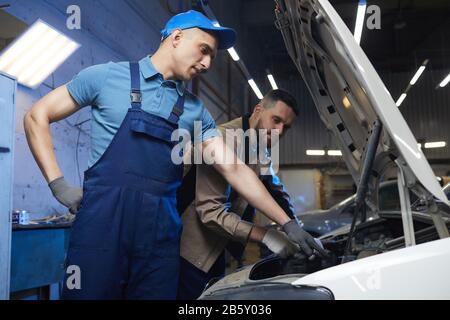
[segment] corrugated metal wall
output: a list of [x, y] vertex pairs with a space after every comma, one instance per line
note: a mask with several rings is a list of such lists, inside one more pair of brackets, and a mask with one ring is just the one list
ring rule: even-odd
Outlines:
[[[450, 159], [450, 88], [446, 87], [436, 90], [435, 88], [449, 71], [425, 71], [417, 83], [411, 88], [407, 97], [400, 108], [401, 111], [417, 140], [434, 141], [448, 141], [445, 148], [423, 150], [428, 159], [444, 161]], [[300, 76], [287, 79], [277, 79], [280, 87], [289, 90], [298, 100], [301, 108], [300, 115], [292, 128], [280, 142], [280, 162], [285, 165], [304, 164], [319, 164], [337, 160], [334, 158], [305, 156], [306, 149], [322, 149], [326, 147], [332, 149], [336, 147], [334, 136], [327, 131], [319, 116], [306, 87]], [[415, 71], [414, 69], [411, 73], [393, 74], [380, 74], [395, 101], [407, 86]]]
[[[423, 150], [428, 159], [450, 159], [450, 86], [443, 88], [435, 89], [442, 80], [450, 71], [450, 64], [449, 70], [443, 71], [425, 71], [416, 84], [410, 89], [406, 98], [400, 107], [400, 110], [411, 129], [417, 140], [424, 140], [425, 142], [442, 141], [446, 141], [448, 145], [444, 148], [434, 149], [429, 149]], [[395, 100], [397, 99], [406, 87], [416, 70], [414, 70], [410, 73], [394, 74], [386, 74], [382, 76], [385, 83]]]

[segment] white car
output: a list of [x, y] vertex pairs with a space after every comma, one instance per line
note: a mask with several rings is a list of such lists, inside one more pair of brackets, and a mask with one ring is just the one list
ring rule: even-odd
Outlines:
[[[440, 211], [436, 201], [448, 206], [449, 202], [416, 140], [379, 76], [345, 24], [327, 0], [277, 0], [276, 24], [282, 33], [288, 52], [309, 89], [317, 109], [324, 123], [335, 134], [348, 169], [358, 187], [356, 199], [357, 207], [355, 216], [366, 222], [348, 226], [321, 237], [325, 247], [330, 251], [330, 258], [324, 259], [317, 257], [313, 260], [300, 256], [284, 260], [277, 257], [271, 257], [223, 278], [208, 287], [199, 299], [450, 299], [450, 279], [448, 272], [450, 265], [450, 240], [449, 236], [450, 216]], [[376, 195], [380, 181], [389, 178], [397, 178], [400, 197], [401, 212], [366, 219], [376, 202], [371, 195]], [[425, 209], [420, 212], [412, 212], [409, 196], [410, 191], [417, 195]]]

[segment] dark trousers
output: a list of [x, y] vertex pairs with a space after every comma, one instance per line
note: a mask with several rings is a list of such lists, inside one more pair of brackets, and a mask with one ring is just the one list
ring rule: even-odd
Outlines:
[[225, 257], [224, 253], [222, 253], [211, 268], [208, 273], [206, 273], [196, 267], [186, 260], [181, 257], [180, 266], [180, 273], [177, 300], [194, 300], [198, 298], [202, 293], [209, 281], [214, 278], [218, 277], [222, 278], [225, 274]]

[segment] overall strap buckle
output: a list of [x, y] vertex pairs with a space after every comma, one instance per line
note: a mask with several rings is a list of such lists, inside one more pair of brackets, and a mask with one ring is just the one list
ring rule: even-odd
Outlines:
[[136, 90], [132, 89], [130, 93], [131, 102], [134, 103], [141, 103], [142, 101], [142, 95], [140, 91], [141, 90]]

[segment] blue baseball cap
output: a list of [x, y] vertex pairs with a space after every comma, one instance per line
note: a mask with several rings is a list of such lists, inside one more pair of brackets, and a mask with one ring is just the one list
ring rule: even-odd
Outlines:
[[206, 16], [199, 12], [194, 10], [189, 10], [189, 11], [178, 14], [172, 17], [166, 24], [163, 30], [161, 30], [162, 40], [166, 38], [171, 34], [174, 29], [187, 29], [196, 27], [202, 29], [211, 31], [215, 33], [218, 38], [218, 49], [227, 49], [233, 46], [236, 40], [236, 33], [234, 29], [223, 27], [216, 25], [209, 19]]

